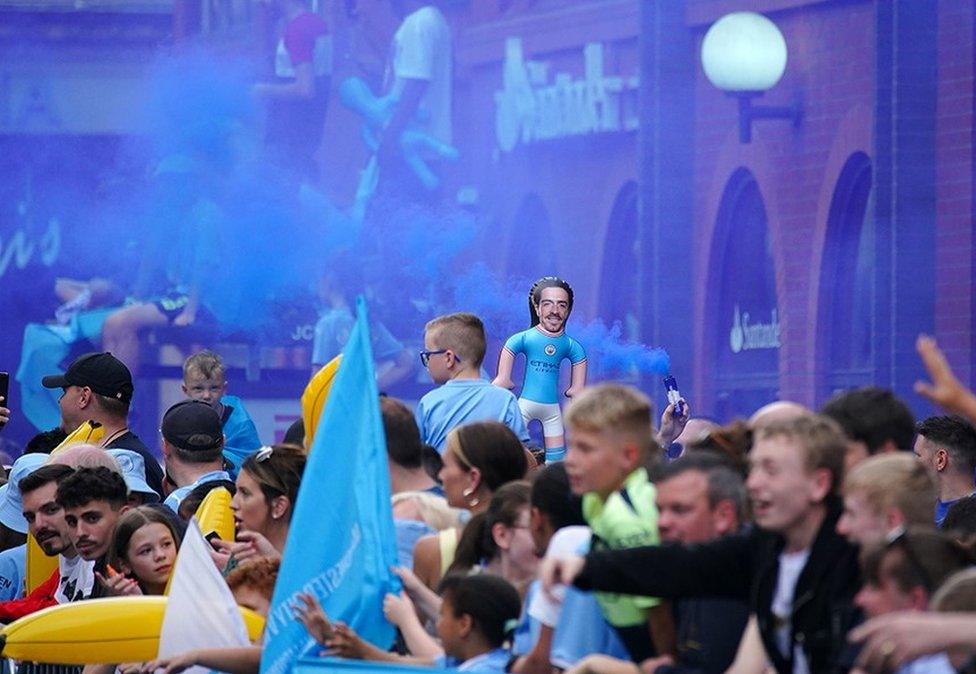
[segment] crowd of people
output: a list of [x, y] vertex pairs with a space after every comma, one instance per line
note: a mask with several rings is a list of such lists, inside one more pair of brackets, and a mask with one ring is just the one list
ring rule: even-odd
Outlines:
[[[948, 412], [917, 421], [906, 404], [886, 389], [862, 388], [838, 394], [817, 411], [779, 400], [725, 426], [666, 407], [656, 427], [651, 400], [634, 386], [606, 382], [582, 389], [565, 406], [566, 460], [543, 464], [544, 451], [532, 451], [512, 392], [478, 378], [487, 340], [477, 315], [442, 315], [428, 325], [422, 359], [436, 386], [415, 408], [388, 396], [381, 399], [402, 593], [385, 597], [381, 612], [399, 631], [395, 645], [368, 643], [338, 616], [326, 616], [318, 596], [304, 593], [294, 615], [326, 653], [342, 657], [489, 672], [603, 674], [664, 674], [675, 672], [969, 671], [976, 651], [976, 485], [976, 396], [957, 381], [933, 339], [920, 337], [917, 348], [933, 380], [917, 389]], [[235, 540], [212, 539], [211, 556], [240, 604], [267, 613], [306, 463], [305, 428], [297, 421], [282, 443], [263, 447], [241, 399], [230, 397], [220, 356], [205, 350], [184, 362], [184, 399], [167, 409], [160, 422], [160, 460], [126, 425], [134, 386], [126, 365], [109, 353], [87, 354], [42, 384], [60, 391], [61, 427], [36, 435], [12, 465], [0, 497], [0, 620], [10, 622], [49, 606], [98, 597], [165, 593], [188, 521], [212, 488], [232, 491]], [[118, 666], [124, 671], [179, 671], [194, 664], [231, 672], [257, 672], [261, 643], [249, 647], [195, 650], [156, 662]], [[27, 535], [58, 564], [47, 580], [25, 591]], [[15, 412], [0, 406], [0, 422]]]

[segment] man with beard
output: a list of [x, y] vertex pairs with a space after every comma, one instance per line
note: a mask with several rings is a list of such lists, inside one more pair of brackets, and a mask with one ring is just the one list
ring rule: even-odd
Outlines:
[[[64, 479], [57, 487], [56, 500], [63, 509], [67, 535], [79, 556], [86, 562], [92, 564], [92, 570], [96, 577], [100, 575], [103, 582], [94, 586], [89, 594], [67, 599], [71, 601], [82, 598], [103, 596], [104, 582], [109, 576], [106, 560], [106, 556], [110, 548], [115, 525], [119, 517], [127, 508], [128, 491], [123, 478], [119, 473], [103, 466], [91, 468], [80, 468]], [[82, 593], [81, 587], [74, 587], [74, 592]]]
[[89, 565], [79, 558], [67, 536], [63, 508], [55, 501], [59, 483], [75, 471], [66, 465], [50, 464], [39, 468], [23, 478], [19, 484], [23, 501], [23, 515], [27, 522], [29, 532], [48, 556], [60, 555], [58, 568], [49, 579], [40, 585], [25, 598], [0, 602], [0, 621], [8, 622], [61, 602], [71, 601], [84, 595], [86, 590], [90, 593], [94, 578]]
[[500, 354], [497, 375], [492, 383], [511, 390], [515, 385], [511, 377], [517, 354], [524, 353], [526, 357], [525, 379], [518, 402], [526, 425], [533, 419], [542, 422], [547, 462], [562, 460], [565, 455], [564, 434], [558, 388], [560, 364], [567, 357], [572, 363], [571, 384], [564, 394], [571, 398], [584, 388], [586, 377], [586, 356], [582, 346], [577, 341], [565, 334], [565, 325], [573, 307], [573, 290], [567, 282], [557, 277], [543, 277], [533, 285], [529, 295], [530, 328], [512, 336], [507, 340]]

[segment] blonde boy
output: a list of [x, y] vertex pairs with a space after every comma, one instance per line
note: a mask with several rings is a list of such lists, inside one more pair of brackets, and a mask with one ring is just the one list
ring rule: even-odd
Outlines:
[[844, 510], [837, 524], [837, 531], [853, 543], [859, 544], [863, 549], [883, 542], [889, 533], [900, 527], [934, 528], [932, 516], [937, 499], [937, 484], [933, 473], [911, 453], [899, 452], [873, 456], [857, 464], [845, 478], [843, 491]]
[[182, 391], [188, 398], [208, 403], [215, 408], [221, 419], [225, 440], [223, 452], [226, 462], [230, 464], [228, 471], [235, 475], [246, 457], [262, 446], [256, 428], [241, 399], [226, 394], [227, 386], [225, 367], [219, 355], [209, 350], [204, 350], [187, 358], [183, 366]]
[[183, 365], [183, 373], [182, 392], [189, 398], [213, 405], [219, 402], [226, 393], [227, 387], [225, 368], [220, 356], [209, 350], [203, 350], [187, 358]]
[[[632, 387], [614, 384], [603, 384], [586, 389], [572, 400], [565, 411], [568, 440], [565, 464], [572, 491], [583, 497], [583, 515], [593, 531], [592, 550], [629, 548], [658, 543], [656, 492], [643, 466], [653, 446], [652, 404], [644, 394]], [[655, 598], [597, 592], [596, 596], [607, 620], [618, 632], [635, 662], [674, 651], [674, 626], [669, 607]]]

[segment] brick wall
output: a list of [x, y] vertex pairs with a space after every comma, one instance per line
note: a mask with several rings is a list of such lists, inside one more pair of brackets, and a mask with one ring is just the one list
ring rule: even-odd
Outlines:
[[974, 330], [973, 283], [976, 270], [973, 263], [974, 167], [973, 120], [974, 102], [974, 24], [976, 16], [972, 3], [953, 0], [940, 0], [938, 11], [938, 93], [936, 119], [936, 260], [936, 334], [950, 361], [962, 379], [974, 384]]
[[[786, 105], [798, 94], [803, 97], [804, 115], [801, 127], [795, 131], [786, 121], [762, 121], [754, 125], [752, 144], [738, 143], [736, 103], [714, 88], [698, 70], [694, 160], [695, 282], [695, 324], [703, 328], [696, 332], [696, 389], [703, 393], [705, 410], [713, 403], [715, 392], [708, 388], [712, 376], [709, 345], [717, 341], [717, 331], [728, 330], [724, 317], [706, 316], [708, 275], [716, 253], [710, 247], [723, 188], [735, 169], [743, 165], [755, 175], [766, 209], [776, 271], [776, 284], [782, 332], [780, 355], [780, 397], [814, 405], [816, 396], [816, 299], [819, 294], [819, 269], [826, 228], [826, 217], [840, 168], [851, 154], [860, 150], [871, 154], [874, 63], [872, 53], [874, 19], [871, 2], [823, 3], [768, 14], [782, 30], [790, 52], [786, 73], [779, 84], [759, 100], [761, 104]], [[693, 27], [698, 33], [698, 47], [708, 23]], [[703, 15], [710, 22], [720, 17]]]

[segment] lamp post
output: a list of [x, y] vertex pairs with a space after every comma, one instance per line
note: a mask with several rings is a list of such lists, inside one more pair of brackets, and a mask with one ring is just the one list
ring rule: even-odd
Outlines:
[[752, 134], [752, 121], [760, 119], [790, 119], [795, 127], [799, 125], [802, 115], [802, 106], [798, 97], [790, 106], [764, 106], [755, 104], [754, 100], [777, 84], [785, 71], [787, 60], [787, 47], [784, 37], [775, 24], [763, 15], [752, 12], [734, 12], [719, 19], [707, 31], [701, 46], [701, 59], [705, 75], [714, 86], [737, 99], [739, 110], [739, 137], [741, 143], [750, 143]]

